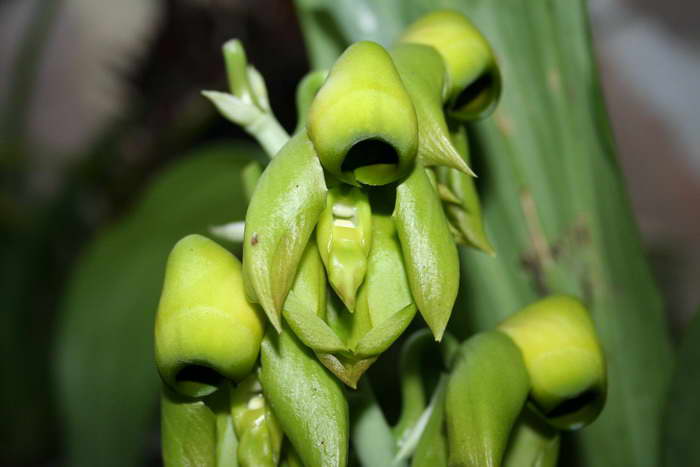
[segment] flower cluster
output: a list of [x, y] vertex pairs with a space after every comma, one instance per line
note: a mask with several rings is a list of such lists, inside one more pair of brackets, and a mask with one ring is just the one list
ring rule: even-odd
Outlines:
[[[500, 74], [488, 43], [467, 18], [453, 11], [438, 11], [417, 20], [389, 50], [373, 42], [357, 42], [346, 49], [330, 70], [311, 72], [298, 87], [299, 125], [290, 138], [273, 118], [261, 76], [247, 65], [242, 47], [236, 40], [224, 46], [233, 94], [206, 92], [222, 113], [257, 137], [272, 159], [263, 171], [254, 165], [243, 175], [251, 196], [242, 234], [243, 261], [206, 237], [192, 234], [179, 242], [170, 255], [155, 327], [156, 360], [163, 382], [163, 448], [166, 465], [231, 465], [346, 466], [349, 456], [349, 410], [346, 387], [355, 389], [367, 368], [405, 331], [418, 312], [429, 327], [409, 338], [404, 346], [407, 365], [402, 371], [403, 412], [395, 431], [398, 466], [411, 456], [413, 466], [500, 465], [514, 428], [527, 412], [555, 432], [585, 426], [599, 414], [605, 398], [605, 362], [588, 312], [576, 298], [552, 296], [520, 311], [491, 331], [479, 333], [460, 345], [445, 331], [458, 293], [460, 268], [457, 243], [494, 254], [482, 223], [464, 122], [485, 116], [496, 105], [500, 92]], [[442, 346], [444, 374], [436, 384], [425, 385], [415, 363], [429, 344]], [[435, 387], [430, 404], [426, 405], [425, 386]], [[238, 223], [231, 230], [242, 233]]]

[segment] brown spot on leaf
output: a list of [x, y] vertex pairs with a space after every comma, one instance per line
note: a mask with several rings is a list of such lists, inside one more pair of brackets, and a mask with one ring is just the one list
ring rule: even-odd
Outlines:
[[252, 246], [256, 246], [258, 244], [259, 238], [258, 240], [258, 235], [257, 233], [253, 233], [252, 237], [250, 242]]

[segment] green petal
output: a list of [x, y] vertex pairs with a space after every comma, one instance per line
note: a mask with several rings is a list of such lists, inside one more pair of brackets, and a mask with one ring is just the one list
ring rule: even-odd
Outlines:
[[493, 53], [487, 41], [474, 25], [460, 12], [449, 10], [441, 10], [425, 15], [408, 27], [401, 38], [401, 42], [417, 43], [433, 46], [442, 56], [445, 62], [449, 79], [449, 87], [446, 98], [450, 108], [450, 115], [460, 120], [469, 120], [485, 116], [495, 107], [501, 92], [501, 77]]
[[297, 336], [304, 344], [316, 351], [331, 352], [346, 350], [346, 346], [324, 320], [326, 314], [327, 300], [325, 274], [323, 265], [315, 243], [309, 242], [303, 257], [292, 289], [287, 297], [284, 307], [283, 314], [286, 321]]
[[398, 186], [396, 204], [394, 215], [413, 297], [418, 308], [437, 340], [441, 339], [453, 308], [459, 285], [459, 260], [456, 246], [443, 211], [440, 201], [422, 165], [417, 163], [416, 168], [408, 178]]
[[164, 284], [155, 324], [155, 350], [158, 369], [165, 383], [180, 393], [194, 398], [213, 393], [226, 378], [237, 381], [246, 376], [251, 370], [257, 358], [264, 328], [264, 317], [245, 299], [239, 261], [225, 249], [207, 238], [199, 235], [190, 235], [179, 241], [173, 249], [168, 259]]
[[499, 329], [509, 335], [522, 351], [532, 385], [531, 397], [535, 405], [552, 425], [561, 429], [578, 429], [592, 422], [600, 413], [605, 403], [606, 391], [606, 366], [604, 356], [590, 315], [581, 302], [570, 296], [554, 295], [526, 307], [508, 318], [499, 325]]
[[360, 339], [356, 346], [354, 351], [355, 355], [366, 358], [378, 356], [388, 348], [403, 332], [408, 326], [415, 315], [416, 309], [415, 304], [410, 304], [379, 324], [375, 326]]
[[448, 381], [446, 393], [446, 416], [448, 440], [449, 465], [481, 467], [500, 465], [506, 448], [511, 430], [523, 407], [529, 390], [529, 382], [522, 356], [518, 348], [507, 336], [495, 331], [479, 333], [465, 342], [460, 349], [454, 369]]
[[268, 332], [262, 344], [260, 377], [264, 394], [280, 424], [306, 467], [345, 466], [347, 462], [349, 434], [348, 407], [340, 383], [321, 366], [313, 354], [300, 343], [288, 328], [280, 334]]
[[277, 330], [281, 330], [280, 316], [284, 302], [294, 279], [300, 259], [326, 202], [326, 187], [322, 170], [312, 145], [304, 132], [299, 132], [280, 151], [263, 173], [256, 188], [247, 211], [243, 255], [243, 265], [249, 298], [258, 301]]
[[314, 100], [309, 111], [308, 132], [325, 169], [347, 183], [353, 184], [382, 185], [398, 180], [408, 174], [412, 168], [418, 145], [418, 127], [413, 104], [389, 55], [380, 45], [370, 42], [358, 42], [349, 47], [334, 64], [325, 83]]
[[456, 169], [467, 174], [473, 175], [473, 173], [451, 142], [450, 136], [443, 109], [442, 94], [445, 84], [445, 66], [441, 57], [434, 48], [418, 44], [405, 43], [399, 45], [392, 49], [391, 54], [403, 82], [414, 104], [418, 121], [419, 138], [418, 155], [426, 166], [437, 165], [445, 166]]
[[347, 356], [340, 354], [317, 353], [317, 356], [321, 363], [341, 381], [352, 389], [356, 389], [360, 378], [376, 360], [377, 357], [366, 358], [351, 356]]
[[413, 303], [412, 297], [397, 231], [393, 218], [387, 215], [373, 215], [372, 248], [369, 254], [367, 279], [365, 285], [367, 296], [367, 304], [373, 327], [388, 319], [397, 312]]

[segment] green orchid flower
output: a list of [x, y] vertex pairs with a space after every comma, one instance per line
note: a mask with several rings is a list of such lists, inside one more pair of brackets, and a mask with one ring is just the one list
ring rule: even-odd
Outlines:
[[522, 352], [532, 384], [531, 399], [535, 408], [542, 414], [549, 423], [558, 428], [571, 430], [578, 429], [592, 422], [600, 413], [606, 400], [606, 367], [604, 355], [591, 317], [584, 305], [574, 297], [562, 295], [554, 295], [533, 303], [508, 318], [499, 325], [499, 329], [510, 336]]
[[264, 330], [264, 319], [256, 308], [245, 300], [240, 264], [237, 258], [213, 241], [200, 235], [190, 235], [179, 241], [173, 249], [168, 259], [163, 289], [156, 318], [155, 331], [155, 353], [158, 370], [164, 382], [176, 392], [189, 397], [202, 397], [215, 392], [226, 380], [240, 381], [250, 373], [257, 359]]
[[[426, 135], [434, 119], [444, 141], [450, 142], [444, 117], [439, 121], [435, 109], [441, 96], [435, 92], [416, 117], [415, 107], [390, 54], [377, 44], [366, 42], [350, 46], [331, 69], [324, 83], [319, 86], [323, 72], [313, 74], [303, 81], [297, 94], [301, 116], [308, 105], [307, 121], [273, 159], [258, 181], [246, 217], [243, 258], [248, 297], [261, 304], [273, 325], [280, 331], [282, 314], [295, 334], [318, 355], [319, 359], [344, 382], [354, 387], [362, 373], [406, 328], [418, 309], [439, 341], [450, 317], [460, 279], [457, 249], [439, 199], [418, 153], [418, 121], [426, 121]], [[416, 50], [433, 58], [438, 76], [445, 76], [441, 57], [429, 47], [407, 44], [401, 50]], [[387, 164], [375, 158], [376, 143], [394, 159]], [[323, 283], [329, 282], [331, 300], [326, 300]], [[462, 169], [469, 170], [463, 158], [454, 150]], [[406, 54], [407, 69], [417, 65]]]
[[418, 129], [415, 109], [390, 56], [384, 48], [374, 42], [358, 42], [347, 48], [332, 67], [325, 82], [316, 95], [309, 109], [307, 127], [309, 136], [326, 171], [345, 183], [356, 185], [382, 185], [399, 180], [411, 171], [418, 146]]
[[461, 13], [450, 10], [440, 10], [425, 15], [408, 27], [400, 39], [400, 42], [424, 44], [434, 47], [443, 58], [447, 69], [448, 84], [442, 98], [446, 105], [450, 116], [462, 122], [484, 117], [492, 111], [498, 100], [501, 90], [501, 80], [499, 70], [489, 43], [472, 23]]

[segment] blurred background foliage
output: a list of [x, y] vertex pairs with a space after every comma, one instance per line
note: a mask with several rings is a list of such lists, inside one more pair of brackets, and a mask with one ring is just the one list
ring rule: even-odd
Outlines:
[[[167, 253], [177, 239], [190, 232], [205, 232], [208, 226], [242, 218], [245, 208], [236, 171], [247, 161], [262, 155], [241, 131], [217, 116], [212, 106], [198, 94], [201, 89], [226, 89], [226, 79], [219, 47], [229, 38], [241, 38], [251, 61], [266, 78], [274, 111], [288, 131], [295, 127], [294, 88], [311, 63], [326, 64], [351, 40], [363, 37], [386, 43], [406, 20], [427, 9], [445, 6], [465, 7], [488, 32], [499, 30], [477, 1], [339, 1], [230, 0], [6, 0], [0, 4], [0, 287], [1, 404], [0, 465], [159, 465], [156, 379], [151, 350], [152, 323]], [[683, 1], [590, 0], [589, 4], [596, 52], [618, 147], [618, 154], [644, 244], [661, 290], [670, 327], [654, 331], [658, 336], [670, 332], [681, 345], [664, 427], [653, 430], [669, 447], [663, 456], [668, 465], [692, 465], [691, 438], [700, 426], [695, 388], [700, 389], [699, 319], [684, 331], [700, 300], [700, 251], [696, 247], [700, 234], [700, 137], [696, 130], [700, 96], [695, 89], [700, 70], [698, 5]], [[389, 352], [370, 374], [390, 416], [397, 411], [391, 383], [397, 357]], [[522, 101], [535, 106], [539, 101], [525, 81], [511, 84], [523, 92]], [[627, 386], [622, 397], [644, 394], [650, 388]], [[532, 55], [542, 54], [541, 42], [532, 40]], [[499, 310], [483, 320], [493, 320], [512, 310]], [[654, 290], [632, 291], [641, 301]], [[496, 34], [496, 50], [510, 43]], [[512, 9], [523, 2], [503, 0], [502, 4]], [[666, 376], [646, 374], [649, 381]], [[649, 342], [651, 355], [659, 343]], [[645, 361], [636, 363], [643, 374]]]

